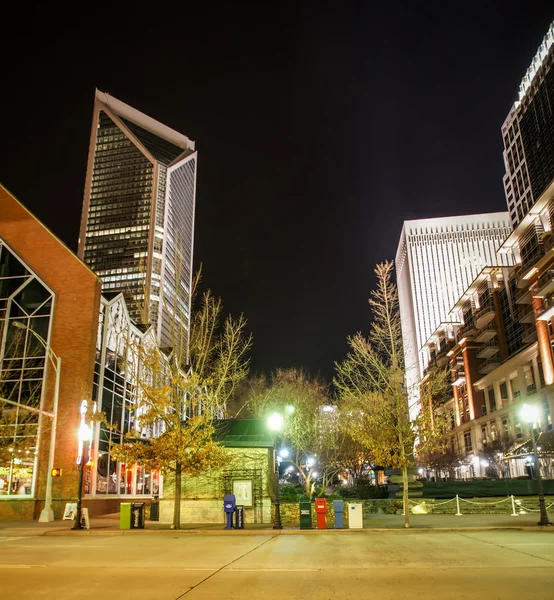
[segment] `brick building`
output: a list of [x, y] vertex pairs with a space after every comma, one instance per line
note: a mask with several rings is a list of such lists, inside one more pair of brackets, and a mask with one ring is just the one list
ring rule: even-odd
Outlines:
[[59, 401], [54, 460], [55, 467], [62, 469], [62, 476], [52, 478], [53, 511], [58, 519], [66, 502], [76, 500], [78, 484], [77, 439], [80, 401], [92, 394], [95, 347], [102, 282], [93, 272], [6, 189], [0, 185], [0, 471], [0, 519], [37, 519], [44, 505], [47, 479], [52, 419], [44, 414], [53, 411], [56, 375], [59, 375]]

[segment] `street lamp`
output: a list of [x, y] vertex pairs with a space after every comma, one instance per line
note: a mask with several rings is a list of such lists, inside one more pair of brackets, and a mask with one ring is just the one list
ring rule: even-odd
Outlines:
[[271, 431], [276, 433], [273, 437], [274, 445], [274, 453], [275, 461], [274, 459], [275, 481], [275, 499], [274, 504], [275, 508], [273, 529], [283, 529], [282, 525], [280, 511], [279, 482], [279, 469], [276, 448], [276, 437], [278, 432], [282, 430], [284, 423], [283, 416], [275, 412], [268, 418], [268, 426]]
[[82, 493], [84, 465], [87, 461], [86, 456], [86, 442], [90, 442], [92, 435], [92, 429], [86, 422], [86, 416], [88, 404], [86, 399], [81, 402], [80, 413], [80, 424], [78, 436], [79, 441], [77, 461], [76, 461], [79, 467], [79, 479], [77, 505], [77, 512], [73, 530], [79, 530], [83, 529], [82, 522]]
[[537, 482], [537, 489], [539, 501], [540, 517], [539, 525], [544, 526], [553, 524], [549, 521], [545, 505], [545, 500], [543, 491], [542, 480], [534, 430], [534, 423], [538, 421], [539, 413], [537, 406], [524, 404], [521, 409], [520, 414], [521, 418], [530, 425], [532, 443], [533, 447], [535, 475]]
[[45, 411], [29, 408], [28, 410], [50, 417], [52, 419], [48, 462], [48, 468], [45, 501], [44, 507], [39, 517], [39, 522], [50, 522], [54, 521], [54, 515], [52, 507], [52, 490], [55, 448], [58, 406], [61, 369], [61, 358], [56, 355], [44, 338], [24, 323], [19, 321], [12, 321], [13, 325], [17, 328], [22, 330], [26, 330], [33, 334], [36, 338], [44, 347], [56, 374], [55, 383], [53, 409], [51, 413]]

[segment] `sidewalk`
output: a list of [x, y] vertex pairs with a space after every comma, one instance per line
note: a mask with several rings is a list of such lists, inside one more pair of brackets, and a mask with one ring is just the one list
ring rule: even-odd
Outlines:
[[[119, 514], [113, 514], [91, 519], [90, 530], [72, 531], [73, 521], [55, 521], [51, 523], [42, 523], [26, 521], [0, 521], [0, 537], [25, 536], [103, 535], [130, 535], [163, 534], [179, 535], [183, 534], [230, 535], [304, 535], [308, 534], [325, 535], [330, 533], [341, 534], [449, 532], [458, 531], [516, 530], [530, 530], [554, 532], [554, 526], [541, 527], [537, 525], [540, 515], [532, 513], [514, 517], [505, 514], [441, 515], [434, 514], [420, 515], [410, 515], [411, 529], [405, 529], [402, 515], [372, 515], [364, 521], [364, 529], [352, 529], [300, 530], [298, 526], [285, 524], [283, 530], [273, 530], [272, 524], [246, 524], [245, 530], [225, 530], [223, 524], [182, 524], [180, 530], [172, 530], [169, 523], [147, 521], [144, 529], [123, 530], [119, 529]], [[554, 515], [550, 514], [550, 518], [554, 523]]]

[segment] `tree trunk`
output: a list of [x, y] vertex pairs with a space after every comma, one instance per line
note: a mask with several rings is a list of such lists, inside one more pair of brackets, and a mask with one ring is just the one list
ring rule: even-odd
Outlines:
[[408, 489], [408, 468], [405, 463], [402, 467], [403, 489], [403, 497], [404, 519], [404, 528], [411, 528], [409, 514]]
[[174, 529], [180, 529], [180, 519], [181, 497], [181, 465], [178, 461], [176, 464], [174, 486], [174, 505], [173, 522], [171, 528]]
[[305, 493], [307, 497], [311, 500], [311, 471], [309, 471], [305, 479], [304, 485], [305, 489]]

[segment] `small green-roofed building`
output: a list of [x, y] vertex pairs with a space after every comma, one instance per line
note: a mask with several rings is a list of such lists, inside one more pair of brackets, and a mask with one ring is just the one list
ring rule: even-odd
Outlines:
[[[274, 442], [264, 419], [223, 419], [215, 422], [215, 439], [229, 450], [229, 463], [223, 470], [209, 472], [197, 477], [183, 477], [181, 507], [181, 523], [226, 523], [223, 508], [223, 498], [225, 494], [235, 494], [237, 505], [245, 506], [245, 523], [272, 523], [271, 509], [274, 483]], [[167, 475], [164, 479], [164, 496], [160, 500], [160, 520], [168, 522], [172, 520], [174, 504], [172, 480]]]

